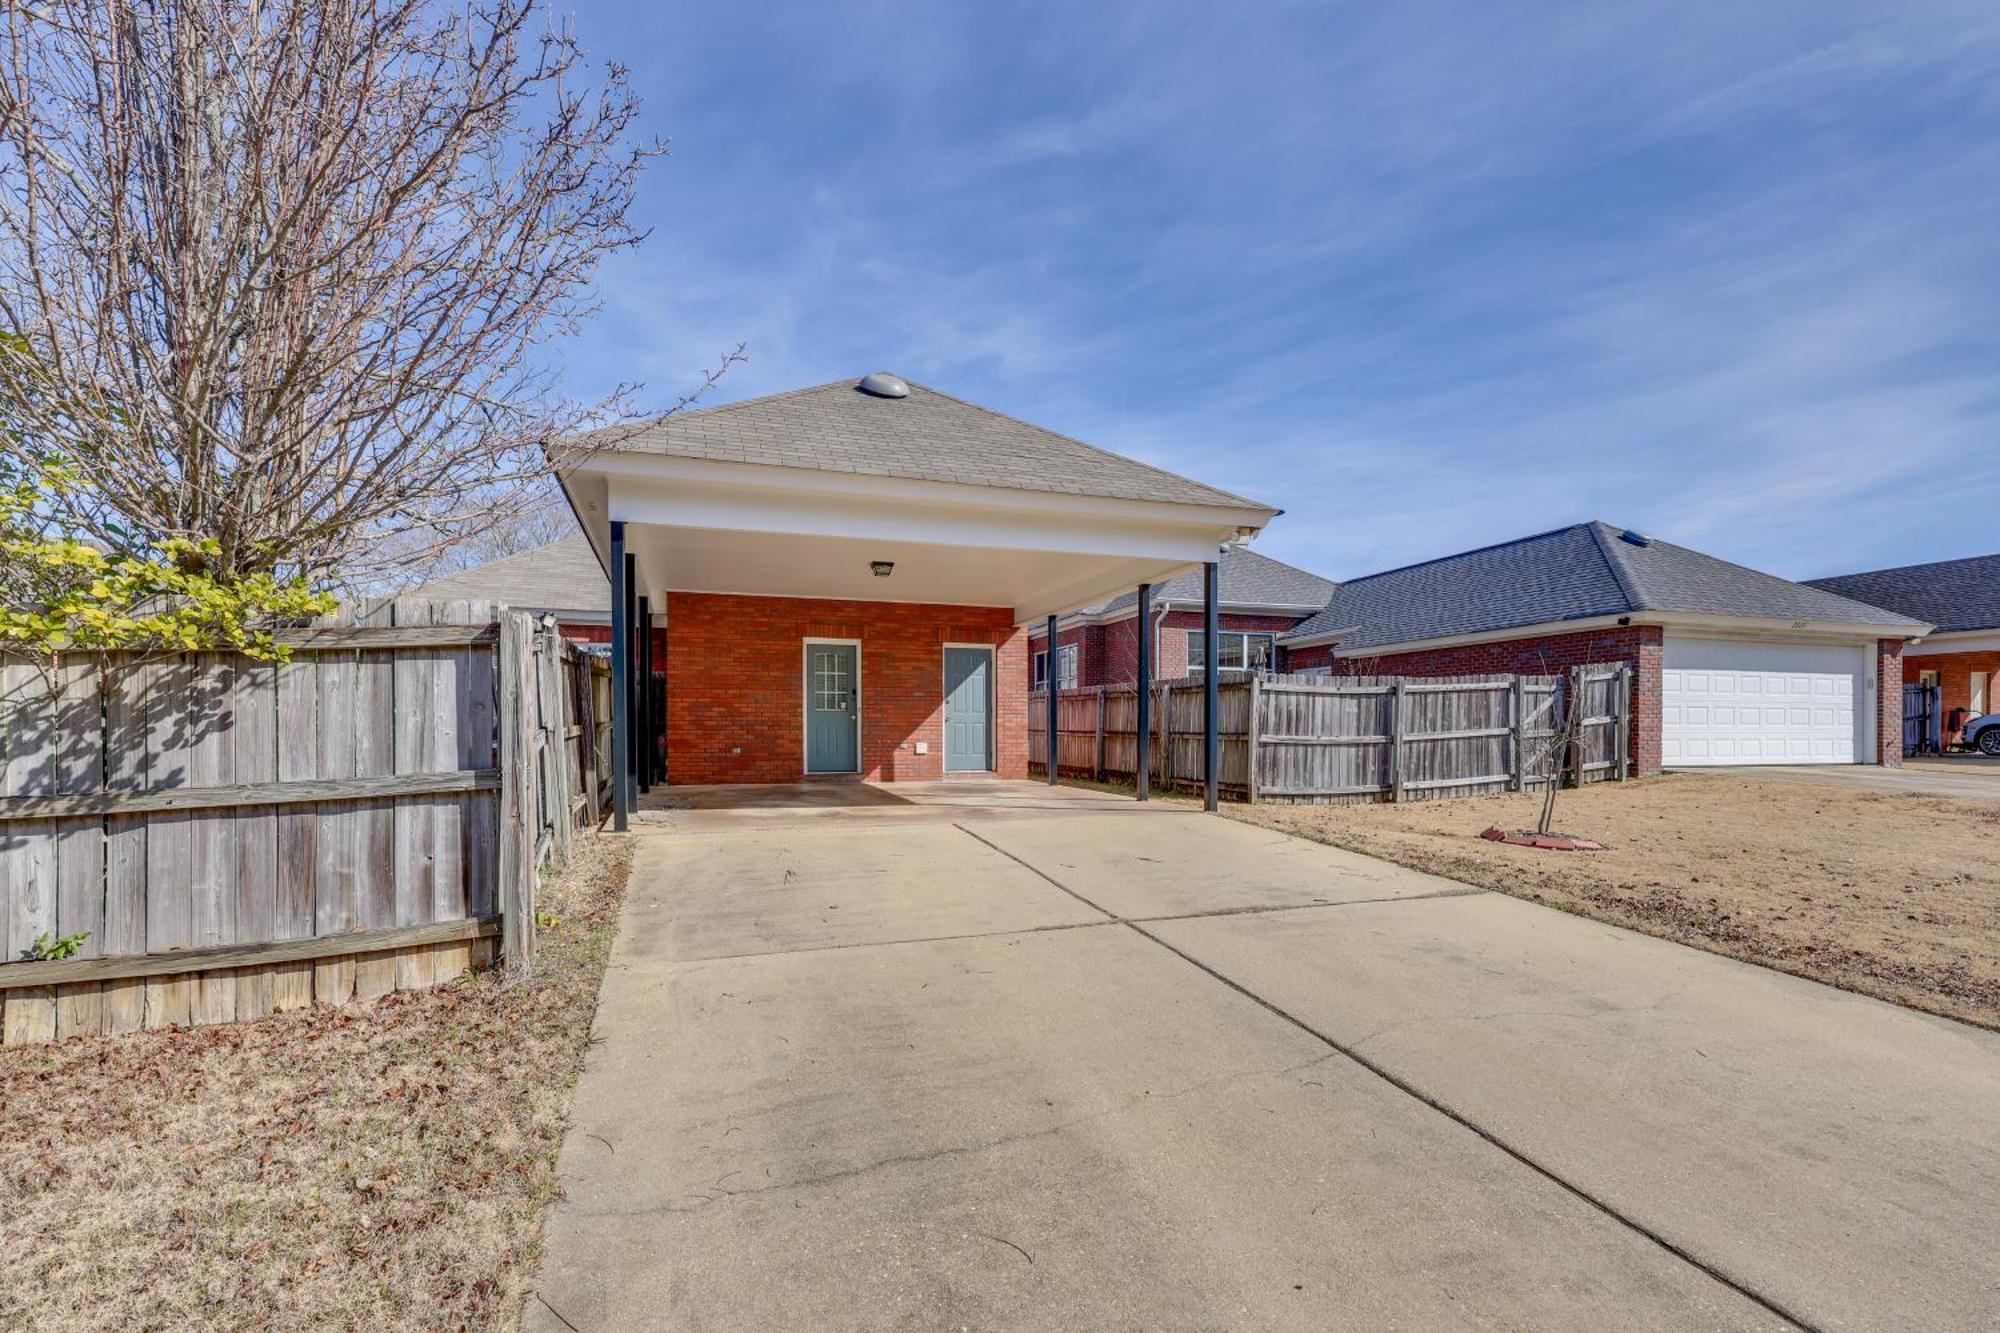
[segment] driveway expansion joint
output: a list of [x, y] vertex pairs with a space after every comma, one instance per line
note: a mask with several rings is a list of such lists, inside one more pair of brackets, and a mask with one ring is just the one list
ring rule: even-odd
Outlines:
[[[1646, 1240], [1721, 1285], [1805, 1333], [1829, 1333], [1825, 1329], [1690, 1250], [1577, 1183], [1447, 1103], [1355, 1049], [1146, 929], [1146, 924], [1227, 914], [1202, 913], [1183, 918], [1155, 918], [1145, 921], [1119, 917], [1029, 861], [958, 823], [958, 829], [1012, 860], [1070, 896], [1108, 917], [1107, 923], [1124, 926], [1316, 1040], [1369, 1073], [1460, 1126], [1610, 1220]], [[1467, 886], [1468, 892], [1446, 891], [1435, 897], [1469, 896], [1488, 892]], [[1336, 904], [1308, 904], [1313, 907]]]

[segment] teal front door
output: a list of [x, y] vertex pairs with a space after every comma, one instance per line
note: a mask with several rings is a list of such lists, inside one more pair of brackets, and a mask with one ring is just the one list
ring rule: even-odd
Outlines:
[[944, 771], [984, 771], [992, 769], [992, 697], [993, 655], [989, 649], [948, 647], [945, 652]]
[[806, 771], [810, 773], [850, 773], [859, 771], [859, 665], [857, 644], [806, 643], [804, 683], [806, 727]]

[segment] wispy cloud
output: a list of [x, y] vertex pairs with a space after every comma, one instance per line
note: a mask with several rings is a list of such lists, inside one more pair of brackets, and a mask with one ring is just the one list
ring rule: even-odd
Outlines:
[[2000, 151], [2000, 16], [1988, 4], [1912, 3], [1884, 9], [1793, 3], [1698, 9], [1679, 4], [1270, 6], [1239, 10], [1221, 27], [1211, 5], [741, 8], [662, 18], [651, 8], [605, 0], [580, 6], [579, 29], [618, 33], [678, 152], [649, 188], [656, 238], [607, 276], [608, 316], [565, 353], [577, 385], [640, 375], [670, 395], [720, 349], [746, 339], [753, 357], [721, 390], [733, 398], [887, 367], [1285, 506], [1268, 549], [1338, 576], [1593, 515], [1635, 524], [1791, 575], [1992, 548], [2000, 485], [1992, 444], [2000, 406]]

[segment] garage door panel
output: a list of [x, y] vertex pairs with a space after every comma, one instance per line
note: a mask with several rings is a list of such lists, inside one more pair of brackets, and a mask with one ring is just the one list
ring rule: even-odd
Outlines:
[[1665, 646], [1661, 702], [1663, 762], [1686, 766], [1788, 763], [1851, 763], [1859, 761], [1865, 660], [1860, 650], [1846, 646], [1667, 639]]

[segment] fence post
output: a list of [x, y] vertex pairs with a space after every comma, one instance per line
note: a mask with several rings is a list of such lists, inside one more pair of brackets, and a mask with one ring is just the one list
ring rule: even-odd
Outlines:
[[1587, 717], [1586, 700], [1587, 675], [1584, 666], [1574, 666], [1569, 671], [1570, 696], [1568, 702], [1571, 709], [1577, 710], [1575, 724], [1569, 727], [1571, 738], [1567, 759], [1571, 773], [1572, 785], [1580, 789], [1584, 782], [1584, 725]]
[[1096, 727], [1094, 779], [1101, 782], [1105, 779], [1105, 733], [1106, 687], [1100, 684], [1096, 689]]
[[1525, 761], [1525, 738], [1526, 692], [1524, 678], [1517, 672], [1513, 677], [1512, 700], [1512, 776], [1509, 789], [1519, 792], [1525, 789], [1526, 774]]
[[1403, 735], [1404, 731], [1403, 712], [1403, 682], [1400, 677], [1393, 680], [1389, 686], [1390, 742], [1389, 764], [1390, 770], [1391, 801], [1402, 802], [1404, 795], [1405, 773]]
[[1259, 757], [1261, 696], [1261, 677], [1253, 675], [1250, 680], [1247, 723], [1245, 741], [1247, 797], [1249, 803], [1254, 805], [1258, 802], [1261, 792], [1261, 785], [1259, 777]]
[[1614, 707], [1615, 780], [1624, 781], [1627, 777], [1628, 751], [1628, 730], [1631, 713], [1630, 696], [1631, 665], [1623, 662], [1619, 668], [1615, 690]]
[[532, 794], [533, 773], [527, 730], [529, 696], [526, 692], [525, 670], [530, 667], [528, 618], [523, 613], [502, 613], [498, 646], [500, 674], [501, 802], [499, 837], [499, 904], [502, 917], [502, 955], [509, 968], [526, 963], [533, 946], [533, 833], [528, 822], [527, 800]]

